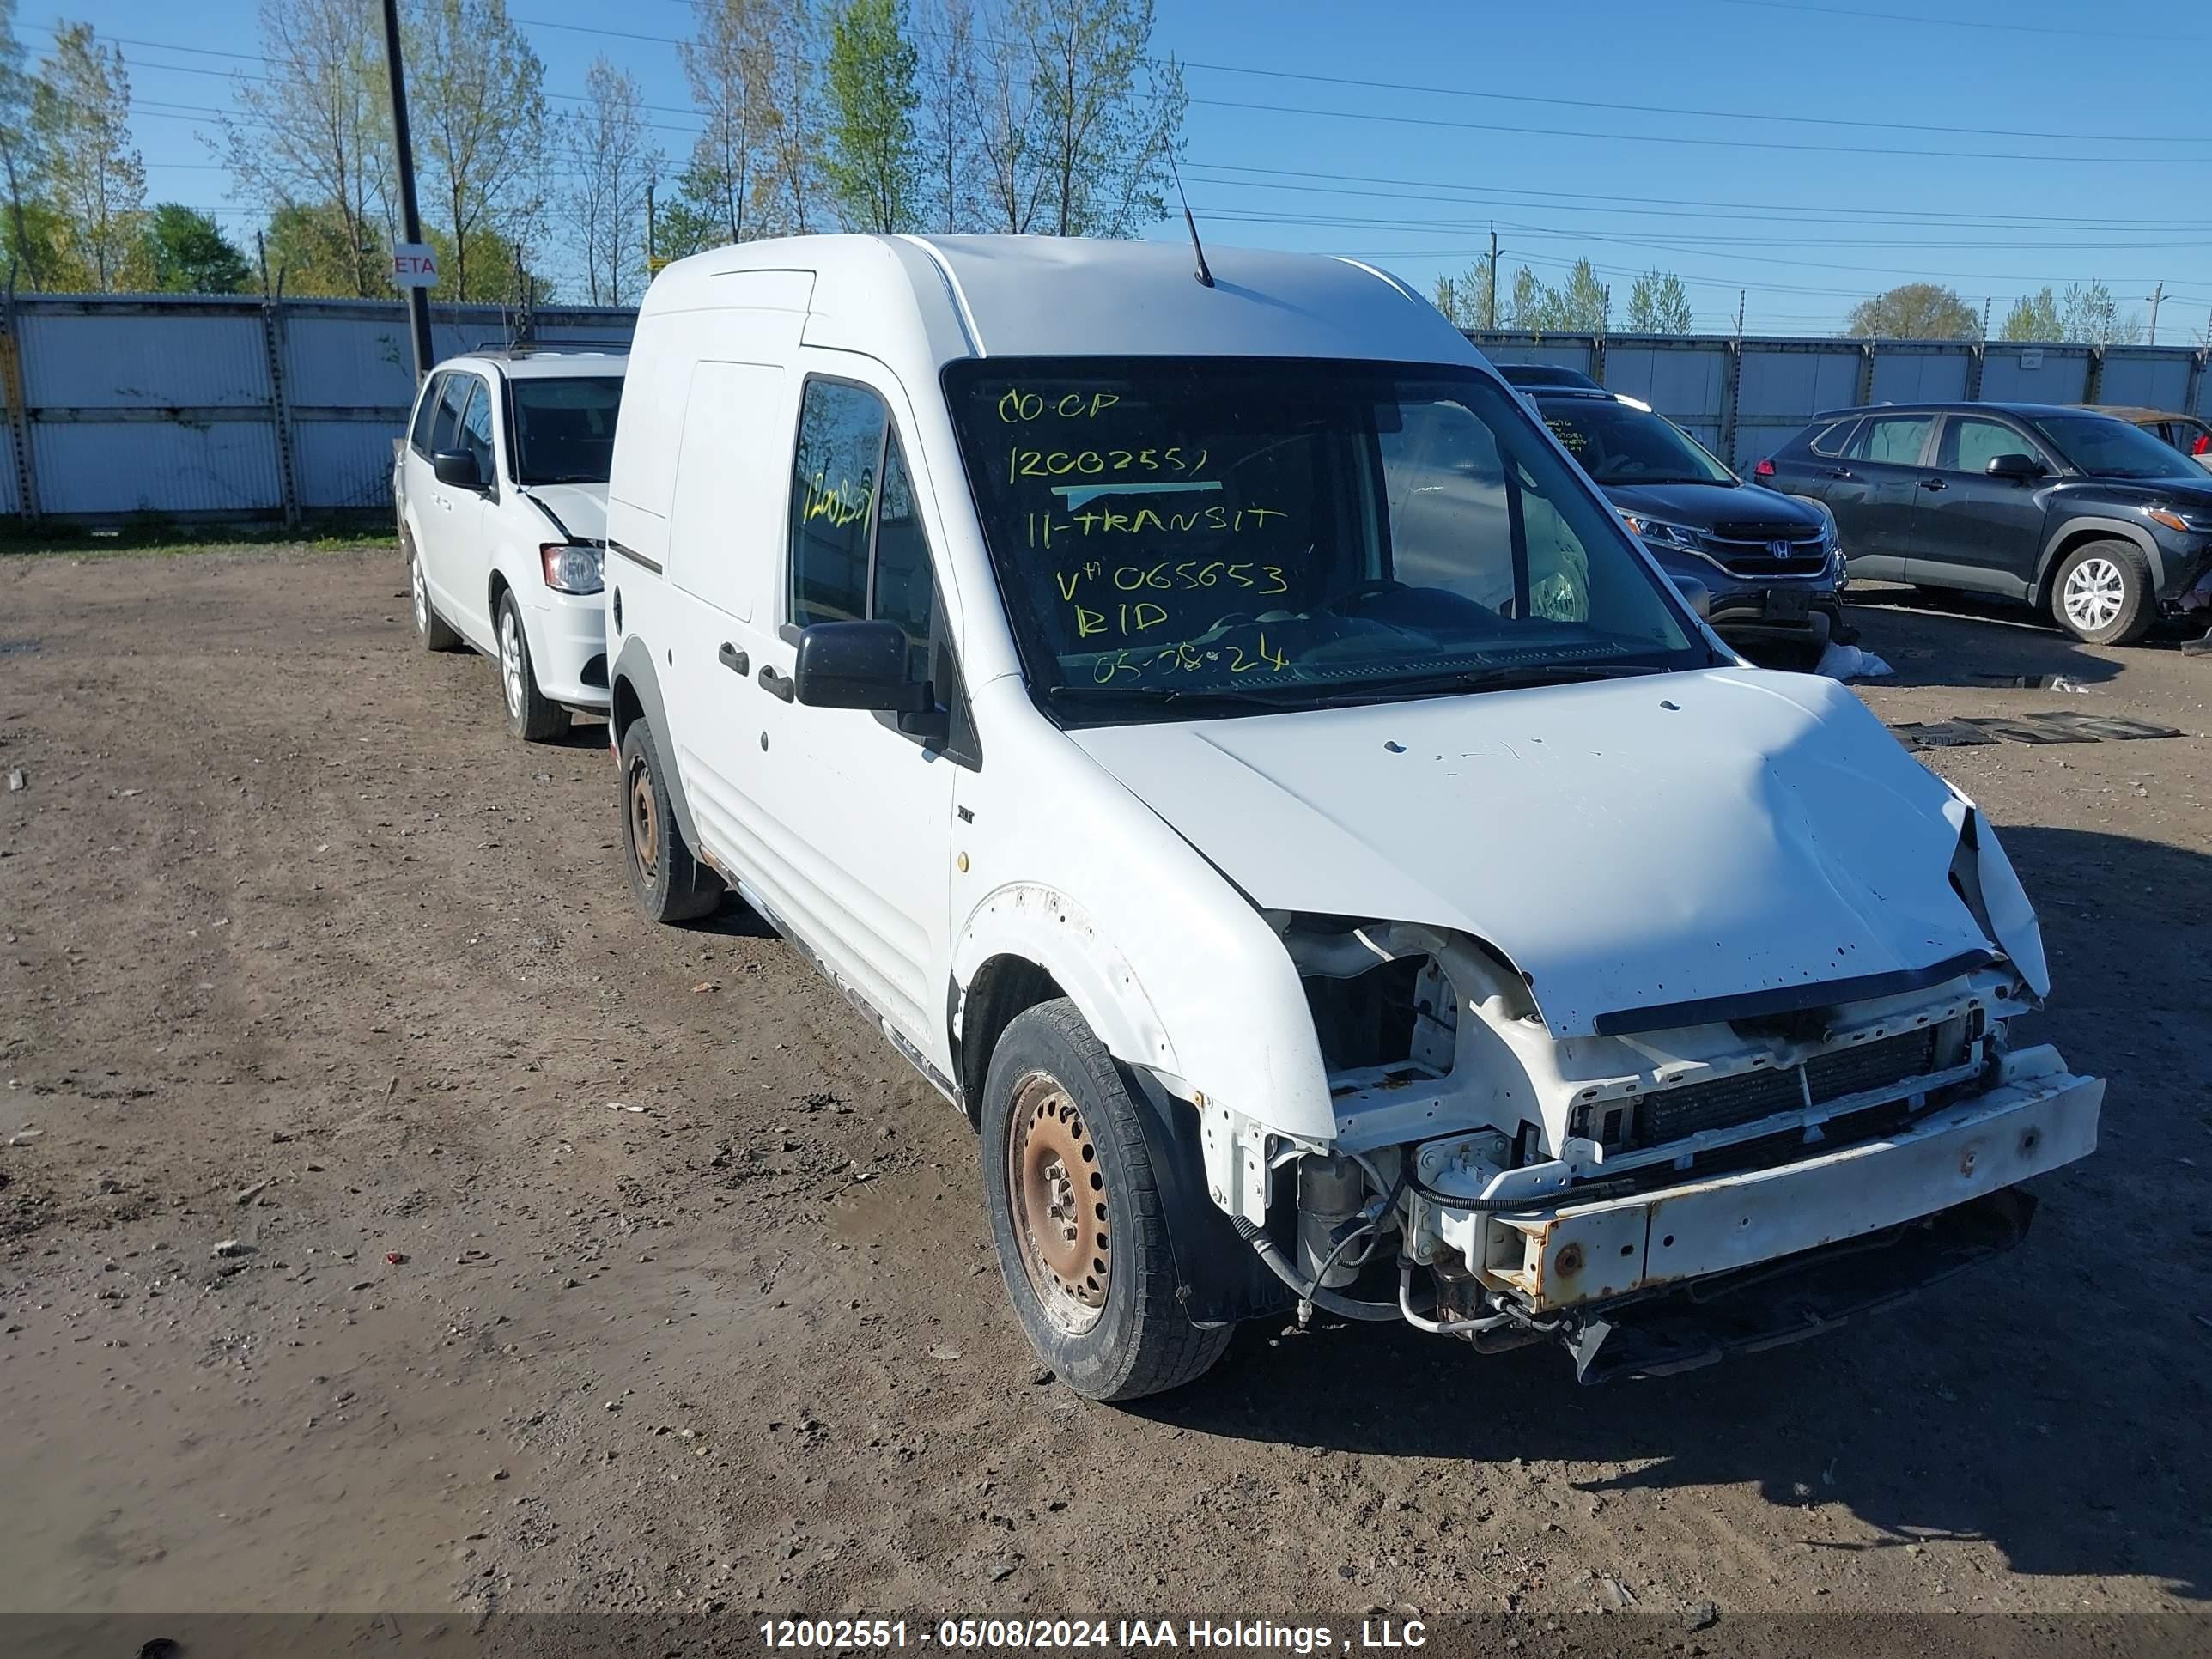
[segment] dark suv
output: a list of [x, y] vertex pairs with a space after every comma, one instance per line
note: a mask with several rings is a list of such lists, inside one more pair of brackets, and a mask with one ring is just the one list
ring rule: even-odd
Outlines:
[[1709, 621], [1723, 639], [1741, 647], [1778, 647], [1814, 659], [1831, 639], [1846, 640], [1839, 591], [1844, 562], [1826, 512], [1810, 502], [1746, 483], [1687, 434], [1637, 400], [1599, 389], [1582, 390], [1537, 384], [1523, 390], [1552, 431], [1589, 473], [1672, 578], [1693, 578], [1711, 592]]
[[1824, 415], [1753, 469], [1760, 482], [1824, 501], [1840, 528], [1854, 574], [2019, 600], [2045, 610], [2080, 639], [2100, 644], [2136, 641], [2163, 615], [2203, 611], [2212, 602], [2212, 481], [2185, 456], [2124, 420], [2063, 405], [1975, 404], [1865, 407]]

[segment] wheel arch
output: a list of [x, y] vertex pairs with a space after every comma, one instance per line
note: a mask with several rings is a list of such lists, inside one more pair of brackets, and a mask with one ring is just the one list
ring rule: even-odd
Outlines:
[[2163, 560], [2154, 538], [2144, 528], [2118, 518], [2079, 515], [2069, 519], [2047, 538], [2037, 567], [2031, 600], [2038, 610], [2049, 609], [2052, 581], [2058, 566], [2067, 556], [2087, 543], [2110, 539], [2124, 540], [2143, 555], [2149, 567], [2154, 594], [2164, 583]]
[[641, 638], [633, 635], [621, 647], [609, 676], [609, 715], [612, 746], [618, 754], [629, 728], [642, 718], [655, 735], [667, 794], [686, 843], [698, 855], [702, 847], [684, 793], [651, 650]]
[[1061, 996], [1071, 1000], [1115, 1060], [1143, 1074], [1179, 1079], [1180, 1066], [1164, 1025], [1127, 962], [1084, 908], [1054, 889], [1035, 883], [1012, 883], [995, 890], [976, 906], [954, 945], [948, 994], [948, 1036], [955, 1075], [971, 1121], [976, 1119], [992, 1049], [1008, 1023], [1029, 1006]]

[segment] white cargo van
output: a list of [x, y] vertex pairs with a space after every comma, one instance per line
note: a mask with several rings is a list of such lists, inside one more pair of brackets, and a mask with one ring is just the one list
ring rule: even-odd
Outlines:
[[612, 718], [629, 882], [649, 917], [697, 916], [731, 888], [789, 936], [980, 1130], [982, 1198], [1014, 1308], [1036, 1352], [1076, 1390], [1125, 1399], [1190, 1380], [1220, 1356], [1236, 1320], [1295, 1305], [1462, 1337], [1481, 1350], [1557, 1340], [1583, 1377], [1663, 1372], [1812, 1332], [2017, 1242], [2032, 1204], [2017, 1185], [2092, 1151], [2104, 1085], [2006, 1032], [2049, 988], [2034, 915], [1988, 823], [1832, 681], [1750, 671], [1715, 641], [1571, 459], [1460, 334], [1404, 283], [1353, 261], [1220, 251], [1206, 274], [1187, 247], [1039, 239], [822, 237], [721, 249], [671, 266], [642, 306], [610, 484], [607, 574]]

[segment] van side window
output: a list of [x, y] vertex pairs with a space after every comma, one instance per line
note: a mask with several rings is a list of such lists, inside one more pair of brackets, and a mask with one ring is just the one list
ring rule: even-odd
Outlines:
[[811, 380], [801, 404], [791, 509], [789, 620], [795, 625], [866, 618], [870, 543], [889, 414], [878, 398], [863, 388], [839, 382]]
[[930, 655], [933, 616], [933, 575], [927, 547], [915, 509], [910, 478], [896, 432], [889, 434], [876, 533], [870, 617], [896, 623], [908, 641], [908, 677], [916, 680], [931, 678]]
[[909, 673], [917, 680], [934, 678], [931, 659], [936, 610], [933, 566], [914, 501], [910, 472], [885, 406], [872, 392], [848, 383], [810, 380], [802, 399], [791, 512], [789, 621], [799, 628], [820, 622], [867, 619], [893, 621], [908, 640]]
[[410, 434], [410, 447], [418, 453], [427, 456], [430, 452], [430, 434], [436, 413], [442, 401], [447, 377], [441, 373], [430, 378], [420, 397]]

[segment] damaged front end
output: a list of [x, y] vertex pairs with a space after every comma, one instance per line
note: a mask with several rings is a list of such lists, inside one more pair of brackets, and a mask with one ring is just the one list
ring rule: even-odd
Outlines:
[[2018, 1185], [2093, 1151], [2104, 1083], [2069, 1074], [2053, 1048], [2009, 1049], [2008, 1022], [2038, 1004], [2047, 984], [2032, 911], [2002, 853], [1961, 802], [1952, 887], [1990, 945], [1921, 972], [1840, 980], [1600, 1017], [1577, 1035], [1553, 1030], [1528, 979], [1484, 940], [1441, 928], [1280, 912], [1268, 915], [1304, 985], [1334, 1103], [1335, 1136], [1324, 1145], [1272, 1134], [1218, 1106], [1201, 1111], [1213, 1195], [1304, 1304], [1367, 1318], [1397, 1317], [1488, 1351], [1552, 1339], [1569, 1348], [1581, 1379], [1666, 1373], [1820, 1333], [2017, 1243], [2033, 1207]]

